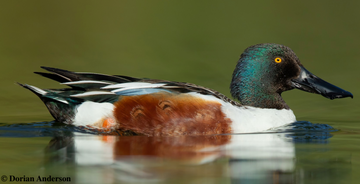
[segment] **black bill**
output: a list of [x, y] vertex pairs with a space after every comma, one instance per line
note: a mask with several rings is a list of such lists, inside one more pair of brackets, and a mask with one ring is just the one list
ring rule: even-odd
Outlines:
[[313, 93], [321, 94], [323, 96], [330, 99], [341, 98], [349, 97], [353, 98], [353, 95], [349, 92], [342, 89], [329, 83], [314, 75], [307, 70], [302, 66], [300, 66], [301, 70], [300, 75], [297, 79], [292, 79], [292, 86], [301, 90]]

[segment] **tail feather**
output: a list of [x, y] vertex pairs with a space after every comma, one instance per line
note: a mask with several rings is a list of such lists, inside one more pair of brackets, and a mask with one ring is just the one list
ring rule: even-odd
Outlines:
[[34, 86], [18, 83], [21, 86], [29, 90], [35, 94], [42, 100], [52, 116], [58, 121], [63, 122], [69, 124], [71, 124], [75, 115], [75, 109], [77, 105], [83, 102], [83, 100], [78, 98], [74, 98], [63, 96], [61, 94], [47, 90], [43, 90]]
[[67, 70], [59, 69], [50, 67], [46, 67], [42, 66], [40, 67], [50, 72], [59, 76], [68, 81], [76, 81], [80, 80], [79, 76], [77, 76], [75, 72], [72, 72]]
[[60, 83], [69, 82], [69, 80], [68, 79], [58, 75], [50, 73], [38, 72], [34, 72], [34, 73], [50, 79], [60, 82]]
[[70, 82], [86, 80], [91, 80], [116, 83], [132, 82], [142, 80], [140, 79], [131, 77], [116, 75], [109, 75], [93, 73], [83, 72], [74, 72], [66, 70], [42, 66], [41, 68], [42, 68], [54, 74], [45, 74], [41, 72], [36, 72], [36, 73], [48, 78], [61, 82], [61, 83], [66, 82]]
[[40, 97], [41, 96], [43, 96], [47, 94], [48, 92], [45, 91], [41, 89], [34, 86], [29, 85], [25, 84], [17, 83], [19, 85], [31, 91], [35, 94]]
[[58, 121], [71, 124], [75, 116], [77, 106], [85, 101], [89, 101], [101, 103], [105, 102], [114, 103], [121, 97], [109, 89], [102, 88], [105, 86], [123, 83], [136, 82], [142, 80], [140, 79], [131, 77], [116, 75], [109, 75], [93, 73], [78, 72], [74, 72], [66, 70], [42, 66], [42, 68], [48, 71], [50, 73], [42, 72], [34, 72], [37, 74], [50, 79], [57, 81], [72, 88], [56, 89], [41, 89], [30, 85], [17, 83], [21, 86], [29, 90], [38, 96], [44, 103], [53, 117]]

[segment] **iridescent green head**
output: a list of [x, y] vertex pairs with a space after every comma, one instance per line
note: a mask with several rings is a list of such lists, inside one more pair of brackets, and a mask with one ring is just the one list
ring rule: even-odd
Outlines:
[[328, 83], [322, 80], [309, 72], [303, 67], [295, 53], [288, 47], [277, 44], [258, 44], [248, 48], [242, 53], [234, 71], [231, 86], [231, 93], [233, 97], [238, 99], [243, 105], [265, 108], [288, 109], [288, 106], [281, 97], [282, 92], [296, 88], [309, 92], [321, 94], [326, 97], [331, 99], [352, 96], [352, 94]]

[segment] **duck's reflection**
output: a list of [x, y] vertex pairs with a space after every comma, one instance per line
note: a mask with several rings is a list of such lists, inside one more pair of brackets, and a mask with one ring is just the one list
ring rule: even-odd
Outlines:
[[142, 181], [142, 180], [159, 182], [165, 178], [180, 177], [193, 177], [199, 175], [210, 178], [235, 178], [268, 180], [274, 178], [274, 172], [279, 173], [291, 172], [294, 168], [294, 160], [295, 156], [294, 145], [291, 139], [282, 134], [252, 134], [230, 135], [198, 136], [160, 137], [132, 136], [124, 136], [126, 137], [103, 135], [92, 135], [79, 133], [75, 133], [74, 137], [56, 137], [49, 143], [48, 150], [53, 154], [51, 161], [70, 162], [80, 166], [92, 166], [111, 168], [116, 180], [128, 181]]
[[351, 172], [351, 152], [343, 151], [333, 148], [341, 148], [334, 143], [327, 144], [331, 136], [330, 132], [335, 131], [331, 126], [323, 124], [315, 124], [300, 121], [267, 133], [257, 134], [244, 134], [200, 136], [165, 137], [124, 136], [94, 135], [89, 131], [53, 122], [43, 122], [27, 124], [7, 124], [0, 126], [0, 134], [4, 137], [54, 137], [47, 146], [47, 153], [45, 157], [46, 164], [41, 169], [42, 175], [62, 176], [71, 177], [73, 182], [90, 183], [150, 183], [277, 183], [341, 183]]

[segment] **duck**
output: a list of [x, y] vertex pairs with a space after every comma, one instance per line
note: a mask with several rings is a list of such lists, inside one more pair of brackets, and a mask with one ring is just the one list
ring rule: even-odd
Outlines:
[[296, 118], [293, 112], [285, 102], [281, 95], [285, 91], [296, 89], [321, 95], [330, 99], [353, 97], [351, 93], [325, 81], [308, 71], [301, 63], [295, 52], [285, 45], [270, 43], [264, 43], [251, 46], [245, 49], [237, 63], [233, 73], [230, 88], [231, 94], [235, 101], [217, 91], [191, 83], [143, 78], [138, 78], [120, 75], [110, 75], [87, 72], [76, 72], [50, 67], [40, 67], [49, 72], [33, 72], [42, 76], [56, 81], [69, 87], [58, 89], [42, 89], [26, 84], [18, 84], [37, 95], [43, 102], [56, 121], [80, 127], [86, 127], [101, 131], [122, 131], [129, 132], [135, 135], [158, 136], [207, 135], [262, 132], [295, 122]]

